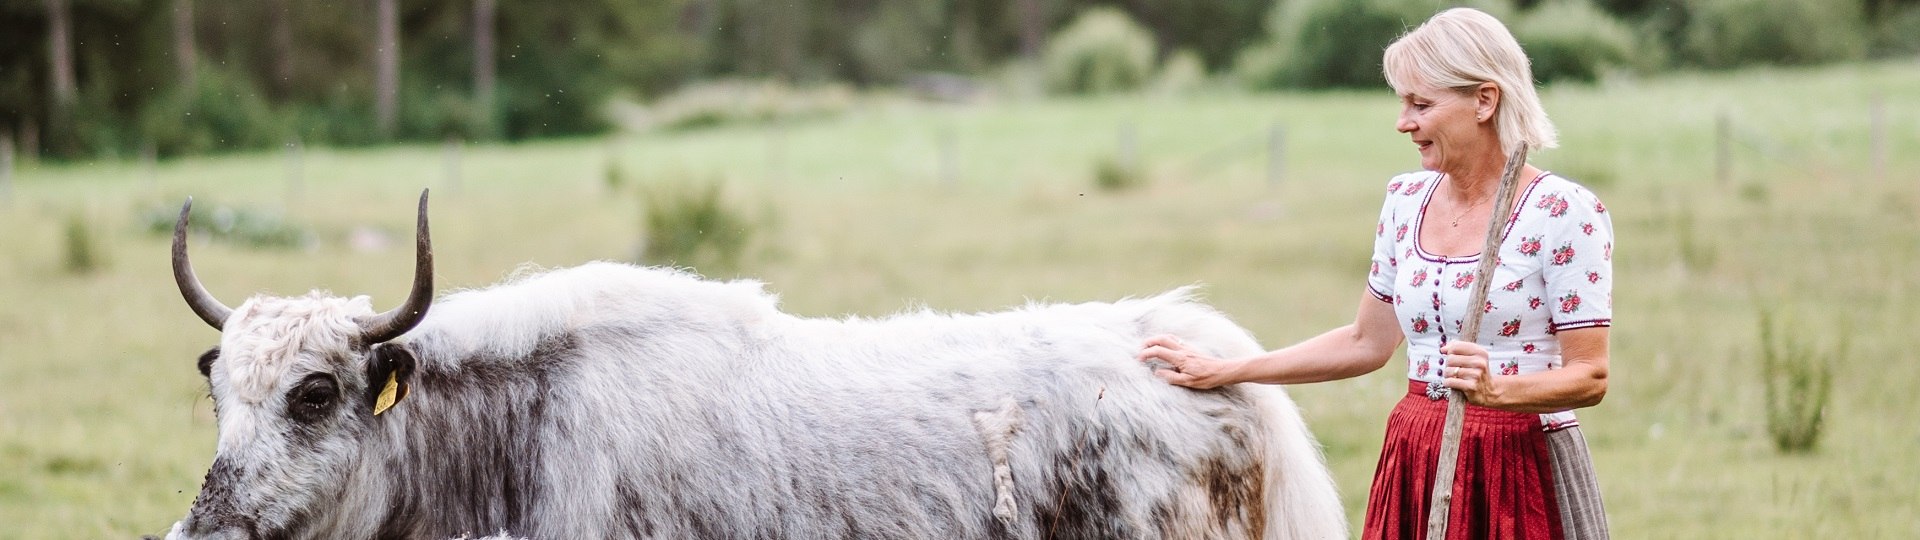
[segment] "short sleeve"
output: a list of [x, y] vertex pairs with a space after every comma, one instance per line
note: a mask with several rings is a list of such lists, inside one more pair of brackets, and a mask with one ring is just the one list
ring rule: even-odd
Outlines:
[[1395, 202], [1405, 178], [1403, 176], [1396, 178], [1389, 184], [1375, 229], [1376, 235], [1370, 265], [1368, 279], [1368, 290], [1373, 297], [1392, 305], [1398, 265], [1396, 250], [1397, 237], [1396, 230], [1398, 225]]
[[1541, 257], [1546, 292], [1550, 295], [1552, 330], [1557, 331], [1611, 325], [1613, 272], [1611, 263], [1614, 236], [1609, 214], [1603, 203], [1589, 191], [1569, 183], [1563, 188], [1534, 200], [1535, 211], [1544, 211], [1545, 228]]

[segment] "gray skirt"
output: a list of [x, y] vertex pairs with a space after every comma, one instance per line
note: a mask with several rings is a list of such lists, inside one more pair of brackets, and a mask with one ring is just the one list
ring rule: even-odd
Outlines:
[[1568, 540], [1607, 540], [1609, 536], [1605, 512], [1586, 442], [1578, 425], [1546, 433], [1551, 458], [1555, 491], [1558, 497], [1558, 507], [1563, 527], [1564, 538]]

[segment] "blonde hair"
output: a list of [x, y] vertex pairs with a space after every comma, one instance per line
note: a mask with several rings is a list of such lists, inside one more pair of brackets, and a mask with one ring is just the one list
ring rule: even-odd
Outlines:
[[1494, 114], [1503, 152], [1510, 153], [1523, 144], [1530, 150], [1557, 147], [1557, 132], [1540, 101], [1532, 79], [1530, 61], [1508, 29], [1492, 15], [1470, 8], [1453, 8], [1441, 12], [1399, 38], [1386, 48], [1383, 60], [1383, 74], [1396, 92], [1405, 93], [1423, 84], [1468, 93], [1483, 83], [1492, 83], [1501, 90], [1501, 98]]

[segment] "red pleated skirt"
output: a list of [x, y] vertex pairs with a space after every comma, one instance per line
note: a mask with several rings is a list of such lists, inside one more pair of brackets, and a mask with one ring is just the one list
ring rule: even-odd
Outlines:
[[[1447, 539], [1558, 539], [1562, 537], [1548, 444], [1538, 415], [1495, 410], [1469, 405], [1465, 418], [1447, 529]], [[1366, 540], [1424, 540], [1448, 401], [1428, 399], [1423, 382], [1409, 381], [1409, 393], [1396, 406], [1388, 419], [1384, 444], [1369, 496], [1363, 536]]]

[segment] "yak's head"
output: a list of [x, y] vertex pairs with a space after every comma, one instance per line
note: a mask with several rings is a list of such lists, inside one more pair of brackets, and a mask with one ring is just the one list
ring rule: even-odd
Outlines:
[[167, 538], [265, 539], [293, 537], [339, 507], [358, 460], [360, 442], [372, 434], [390, 408], [405, 396], [415, 359], [403, 346], [387, 343], [422, 321], [432, 298], [432, 260], [427, 217], [427, 194], [423, 192], [419, 204], [415, 277], [409, 297], [400, 308], [376, 315], [365, 296], [346, 299], [317, 292], [301, 297], [254, 297], [232, 310], [211, 296], [196, 278], [185, 249], [191, 199], [183, 207], [174, 233], [172, 259], [176, 284], [196, 315], [221, 332], [220, 345], [199, 359], [199, 369], [207, 378], [218, 424], [217, 453], [188, 517], [175, 524]]

